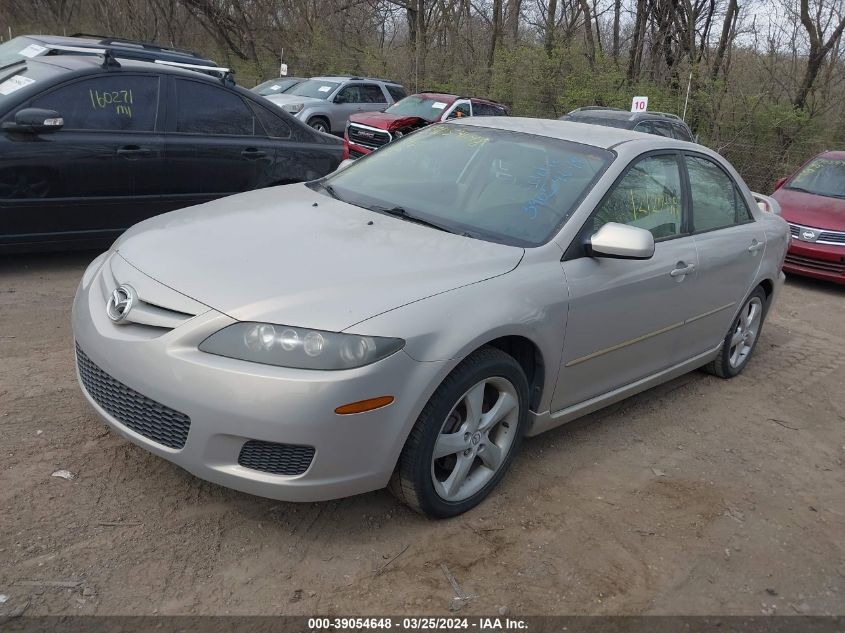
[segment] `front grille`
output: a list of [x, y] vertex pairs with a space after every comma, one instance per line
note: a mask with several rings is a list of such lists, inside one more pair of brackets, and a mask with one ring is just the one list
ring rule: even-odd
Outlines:
[[251, 469], [278, 475], [299, 475], [305, 472], [311, 464], [315, 451], [314, 447], [250, 440], [242, 446], [238, 459], [239, 465]]
[[801, 239], [800, 236], [802, 230], [807, 229], [818, 233], [818, 237], [814, 243], [841, 245], [845, 245], [845, 232], [820, 230], [820, 229], [812, 227], [807, 227], [790, 223], [790, 232], [793, 237]]
[[818, 242], [829, 243], [841, 244], [845, 244], [845, 232], [823, 231], [819, 234]]
[[81, 379], [86, 390], [93, 400], [108, 413], [124, 425], [142, 436], [170, 448], [179, 449], [184, 447], [190, 427], [190, 417], [159, 403], [133, 390], [112, 377], [91, 361], [77, 343], [76, 348], [77, 362]]
[[367, 155], [363, 152], [358, 151], [350, 147], [349, 152], [349, 157], [352, 159], [357, 159]]
[[826, 260], [822, 260], [790, 254], [786, 254], [785, 263], [810, 269], [825, 272], [831, 272], [839, 274], [845, 273], [845, 263]]
[[391, 137], [389, 133], [385, 131], [378, 131], [371, 129], [362, 127], [355, 124], [350, 124], [348, 130], [348, 135], [350, 142], [371, 149], [376, 149], [385, 145], [391, 141]]

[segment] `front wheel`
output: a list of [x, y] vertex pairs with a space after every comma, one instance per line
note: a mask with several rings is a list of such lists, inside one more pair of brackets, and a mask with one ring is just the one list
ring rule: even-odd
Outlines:
[[329, 125], [327, 121], [321, 117], [314, 117], [308, 121], [308, 125], [314, 129], [320, 132], [326, 133], [330, 133]]
[[722, 378], [732, 378], [741, 373], [747, 364], [758, 341], [766, 314], [767, 297], [763, 289], [758, 287], [748, 297], [726, 336], [716, 358], [706, 366], [706, 370]]
[[481, 502], [503, 477], [522, 439], [528, 412], [528, 384], [524, 371], [513, 357], [495, 348], [485, 347], [468, 357], [450, 373], [425, 406], [406, 441], [390, 485], [391, 489], [399, 499], [417, 511], [431, 518], [443, 518], [461, 514]]

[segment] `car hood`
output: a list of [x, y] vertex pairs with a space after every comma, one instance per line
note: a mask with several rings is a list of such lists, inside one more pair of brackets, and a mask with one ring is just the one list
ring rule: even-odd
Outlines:
[[245, 193], [151, 218], [131, 228], [117, 241], [113, 249], [139, 270], [176, 291], [241, 321], [260, 321], [339, 332], [368, 318], [414, 301], [509, 272], [517, 266], [525, 250], [455, 235], [353, 206], [313, 191], [301, 183]]
[[804, 192], [781, 188], [771, 195], [781, 204], [782, 216], [787, 221], [806, 226], [837, 231], [845, 231], [845, 200], [812, 194]]
[[301, 96], [283, 93], [272, 95], [264, 96], [264, 98], [280, 106], [285, 104], [296, 103], [310, 104], [324, 102], [324, 100], [318, 98]]
[[385, 130], [397, 129], [413, 125], [430, 125], [432, 122], [420, 117], [412, 116], [402, 116], [384, 112], [374, 112], [372, 113], [361, 113], [350, 116], [349, 120], [354, 123], [358, 123]]

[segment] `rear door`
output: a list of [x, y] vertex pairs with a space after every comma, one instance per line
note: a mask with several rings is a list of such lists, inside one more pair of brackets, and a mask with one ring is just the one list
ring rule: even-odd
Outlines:
[[732, 177], [714, 160], [703, 155], [687, 153], [683, 160], [689, 175], [692, 211], [691, 226], [700, 260], [699, 266], [700, 278], [699, 290], [692, 299], [695, 313], [699, 318], [687, 325], [680, 344], [688, 357], [714, 348], [725, 336], [735, 314], [750, 290], [763, 256], [765, 245], [765, 233], [753, 217], [746, 201]]
[[[683, 175], [680, 154], [671, 152], [650, 154], [635, 160], [599, 205], [582, 230], [581, 239], [570, 248], [562, 262], [563, 272], [570, 290], [570, 307], [566, 329], [563, 360], [553, 401], [553, 410], [558, 411], [637, 381], [671, 367], [679, 362], [677, 343], [683, 323], [693, 315], [693, 300], [696, 290], [698, 257], [694, 240], [687, 230], [684, 210]], [[646, 228], [653, 234], [656, 243], [654, 256], [646, 261], [588, 257], [580, 245], [608, 221]]]
[[6, 231], [4, 241], [41, 243], [69, 239], [99, 242], [112, 239], [124, 229], [162, 210], [158, 187], [164, 172], [163, 157], [164, 142], [161, 131], [160, 78], [153, 74], [137, 74], [122, 72], [110, 72], [65, 83], [38, 96], [22, 106], [54, 110], [64, 118], [64, 127], [59, 131], [41, 134], [5, 134], [4, 156], [0, 160], [0, 202], [5, 226], [12, 227], [13, 236]]
[[162, 191], [170, 208], [177, 208], [256, 188], [265, 184], [261, 179], [275, 160], [275, 142], [267, 136], [254, 113], [238, 92], [212, 82], [173, 76], [170, 94], [170, 115], [168, 119], [165, 149], [166, 180], [162, 184]]

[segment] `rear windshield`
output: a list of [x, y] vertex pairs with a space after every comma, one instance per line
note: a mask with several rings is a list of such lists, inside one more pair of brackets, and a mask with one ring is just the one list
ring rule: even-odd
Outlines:
[[445, 110], [454, 100], [446, 101], [416, 95], [412, 95], [401, 100], [386, 110], [387, 113], [403, 116], [409, 116], [418, 117], [430, 121], [434, 121], [438, 120]]
[[285, 90], [285, 94], [290, 94], [299, 96], [323, 99], [327, 99], [338, 86], [340, 84], [336, 82], [308, 79]]
[[44, 54], [48, 49], [37, 41], [27, 37], [21, 36], [12, 39], [7, 42], [0, 44], [0, 70], [12, 64], [18, 63], [37, 56]]

